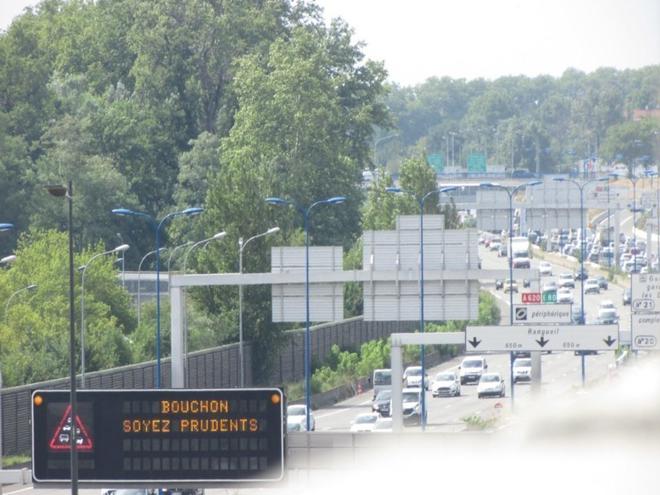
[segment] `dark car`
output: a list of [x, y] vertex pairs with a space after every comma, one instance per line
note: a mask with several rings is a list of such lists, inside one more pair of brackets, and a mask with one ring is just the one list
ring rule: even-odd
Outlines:
[[575, 273], [574, 278], [576, 281], [585, 280], [590, 277], [587, 271], [588, 270], [579, 270], [579, 271]]
[[503, 280], [499, 279], [495, 281], [495, 289], [498, 290], [502, 289], [503, 287]]
[[389, 417], [390, 415], [391, 389], [384, 389], [379, 392], [374, 400], [372, 404], [372, 411], [379, 414], [384, 417]]
[[622, 301], [623, 305], [630, 305], [631, 303], [631, 289], [629, 288], [625, 288], [623, 292]]
[[601, 275], [602, 276], [597, 276], [596, 279], [598, 282], [600, 290], [601, 289], [607, 290], [608, 288], [608, 282], [607, 278]]
[[518, 170], [513, 170], [511, 176], [513, 178], [520, 178], [524, 179], [533, 178], [534, 174], [528, 170], [520, 169], [516, 169]]

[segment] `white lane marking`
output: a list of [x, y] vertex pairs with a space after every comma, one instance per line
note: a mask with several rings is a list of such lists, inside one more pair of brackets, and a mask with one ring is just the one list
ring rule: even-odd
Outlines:
[[321, 415], [316, 416], [317, 419], [319, 419], [337, 414], [350, 410], [347, 408], [343, 409], [339, 409], [341, 410], [334, 411]]
[[31, 487], [25, 487], [27, 488], [23, 488], [16, 490], [7, 492], [3, 492], [7, 495], [24, 492], [29, 490], [33, 490], [35, 488]]

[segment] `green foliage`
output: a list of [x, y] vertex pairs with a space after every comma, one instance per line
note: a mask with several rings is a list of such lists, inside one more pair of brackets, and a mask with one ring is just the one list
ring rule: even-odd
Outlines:
[[478, 318], [475, 324], [484, 326], [493, 325], [498, 325], [501, 317], [501, 312], [496, 299], [491, 293], [484, 291], [480, 291], [479, 296]]
[[[18, 260], [7, 270], [0, 271], [0, 299], [7, 310], [0, 325], [0, 359], [5, 383], [10, 386], [65, 376], [69, 366], [68, 240], [66, 234], [50, 231], [35, 231], [21, 237], [16, 254]], [[86, 372], [130, 363], [130, 353], [127, 337], [135, 325], [129, 297], [118, 282], [116, 269], [111, 258], [103, 257], [95, 260], [86, 273], [85, 296]], [[78, 275], [75, 283], [76, 337], [80, 336], [81, 281]], [[76, 266], [82, 265], [93, 255], [103, 251], [98, 247], [75, 256]], [[36, 285], [36, 290], [21, 290], [30, 285]]]

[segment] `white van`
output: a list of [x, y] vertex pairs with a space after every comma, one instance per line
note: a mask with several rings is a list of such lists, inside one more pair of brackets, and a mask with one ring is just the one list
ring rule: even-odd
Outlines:
[[460, 379], [461, 385], [472, 382], [473, 383], [478, 383], [481, 377], [481, 375], [487, 371], [488, 367], [485, 357], [481, 356], [475, 356], [473, 357], [468, 357], [464, 358], [459, 368]]
[[392, 388], [392, 374], [391, 369], [374, 369], [372, 378], [373, 392], [373, 401], [380, 391]]

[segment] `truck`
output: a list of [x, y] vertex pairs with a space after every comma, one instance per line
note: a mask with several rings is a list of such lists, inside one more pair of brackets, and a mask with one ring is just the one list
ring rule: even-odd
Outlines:
[[530, 245], [527, 237], [521, 236], [512, 237], [511, 242], [512, 247], [511, 248], [512, 263], [514, 268], [525, 268], [529, 269], [531, 265], [530, 260]]

